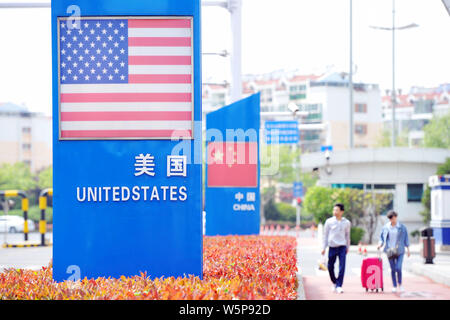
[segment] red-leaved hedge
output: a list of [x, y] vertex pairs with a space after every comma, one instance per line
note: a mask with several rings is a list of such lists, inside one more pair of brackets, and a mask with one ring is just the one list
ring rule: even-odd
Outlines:
[[215, 237], [204, 237], [204, 275], [203, 280], [193, 276], [176, 278], [172, 277], [151, 279], [144, 273], [133, 277], [85, 279], [78, 281], [65, 281], [61, 283], [54, 282], [52, 278], [52, 269], [45, 267], [38, 271], [18, 269], [8, 269], [0, 274], [0, 299], [106, 299], [172, 299], [179, 300], [190, 299], [199, 300], [206, 299], [223, 300], [238, 299], [296, 299], [297, 295], [296, 239], [292, 237], [260, 236], [219, 236]]

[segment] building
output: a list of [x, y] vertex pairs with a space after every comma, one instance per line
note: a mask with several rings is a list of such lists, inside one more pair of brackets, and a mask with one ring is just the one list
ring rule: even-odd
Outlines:
[[[444, 84], [434, 88], [428, 88], [412, 87], [409, 93], [403, 93], [399, 91], [396, 97], [396, 107], [395, 111], [396, 127], [396, 131], [399, 135], [404, 134], [408, 139], [408, 146], [413, 147], [420, 146], [424, 137], [424, 133], [423, 129], [425, 125], [429, 123], [432, 118], [442, 116], [450, 112], [450, 84]], [[392, 97], [391, 93], [388, 89], [382, 99], [382, 107], [384, 128], [388, 130], [392, 129]]]
[[[428, 149], [401, 147], [394, 148], [357, 149], [333, 151], [327, 160], [324, 153], [309, 153], [301, 156], [301, 167], [304, 172], [317, 172], [319, 177], [318, 185], [336, 188], [348, 187], [361, 189], [370, 192], [388, 193], [392, 195], [392, 207], [399, 215], [399, 220], [405, 224], [410, 232], [424, 227], [423, 219], [419, 212], [423, 210], [421, 200], [424, 188], [428, 183], [429, 177], [435, 175], [438, 166], [446, 161], [446, 158], [450, 158], [450, 150], [442, 149]], [[379, 222], [378, 230], [388, 219], [384, 217]]]
[[[319, 109], [320, 120], [326, 125], [326, 145], [332, 145], [334, 150], [344, 150], [349, 148], [350, 135], [350, 100], [348, 74], [344, 73], [333, 73], [310, 83], [307, 100], [309, 105], [317, 106]], [[381, 94], [378, 85], [374, 84], [358, 83], [354, 83], [353, 86], [353, 130], [354, 148], [368, 148], [375, 147], [382, 129], [383, 124], [381, 102]]]
[[0, 165], [4, 163], [10, 163], [23, 162], [29, 165], [32, 171], [35, 172], [52, 165], [52, 122], [51, 118], [42, 114], [29, 112], [26, 107], [17, 105], [12, 103], [0, 103]]
[[[301, 117], [299, 126], [300, 134], [300, 140], [299, 145], [303, 152], [314, 152], [319, 151], [322, 145], [333, 145], [334, 150], [342, 150], [349, 147], [349, 121], [350, 117], [349, 86], [348, 75], [344, 73], [333, 73], [321, 75], [305, 75], [280, 71], [265, 75], [247, 75], [243, 83], [243, 95], [247, 96], [260, 91], [261, 99], [261, 125], [264, 126], [264, 121], [278, 120], [293, 120], [292, 116], [288, 110], [288, 103], [295, 103], [301, 110], [308, 112], [307, 116]], [[374, 147], [381, 132], [383, 124], [381, 101], [381, 96], [378, 85], [359, 83], [354, 83], [354, 146], [358, 148]], [[204, 87], [203, 108], [206, 113], [216, 109], [221, 103], [227, 103], [228, 89], [224, 86], [208, 85]]]

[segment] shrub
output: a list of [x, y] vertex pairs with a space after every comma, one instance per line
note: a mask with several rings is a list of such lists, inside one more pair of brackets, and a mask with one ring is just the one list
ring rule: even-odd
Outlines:
[[296, 220], [296, 208], [289, 204], [282, 202], [276, 204], [276, 208], [279, 213], [280, 219], [282, 221], [295, 222]]
[[351, 245], [356, 245], [360, 242], [363, 237], [365, 233], [365, 230], [361, 228], [357, 227], [351, 227], [350, 237]]
[[292, 237], [246, 236], [204, 237], [204, 266], [203, 280], [195, 276], [173, 278], [175, 277], [150, 279], [145, 273], [132, 277], [86, 279], [56, 283], [52, 278], [52, 269], [45, 267], [38, 271], [9, 268], [0, 274], [0, 300], [59, 300], [63, 299], [90, 300], [96, 299], [105, 300], [181, 300], [190, 299], [199, 300], [238, 299], [242, 300], [281, 299], [297, 299], [297, 292], [296, 239]]
[[[38, 206], [33, 206], [29, 208], [28, 215], [28, 219], [29, 219], [35, 222], [39, 222], [41, 217], [41, 211]], [[53, 219], [53, 208], [51, 207], [47, 207], [45, 211], [46, 213], [45, 215], [47, 223], [52, 223]], [[14, 215], [18, 216], [23, 217], [23, 211], [19, 209], [13, 209], [15, 210], [10, 210], [7, 215]]]

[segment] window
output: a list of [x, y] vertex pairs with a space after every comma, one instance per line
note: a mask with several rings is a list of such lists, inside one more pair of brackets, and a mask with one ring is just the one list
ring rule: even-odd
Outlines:
[[22, 133], [31, 133], [31, 127], [23, 127], [22, 129]]
[[395, 185], [393, 184], [374, 184], [374, 189], [386, 189], [395, 190]]
[[358, 134], [363, 135], [367, 134], [367, 125], [365, 124], [355, 124], [355, 134]]
[[22, 146], [23, 150], [31, 150], [31, 144], [29, 143], [23, 143]]
[[421, 202], [422, 197], [423, 193], [423, 184], [408, 184], [407, 187], [407, 201], [410, 202]]
[[367, 113], [367, 104], [360, 103], [356, 103], [358, 104], [355, 104], [355, 112], [358, 113]]

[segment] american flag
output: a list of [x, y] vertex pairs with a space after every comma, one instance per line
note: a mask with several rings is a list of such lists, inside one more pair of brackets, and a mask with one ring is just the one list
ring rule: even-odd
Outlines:
[[124, 19], [120, 18], [93, 18], [71, 21], [64, 19], [59, 19], [60, 115], [60, 139], [112, 139], [117, 138], [138, 139], [192, 138], [193, 87], [192, 66], [192, 19], [179, 17], [174, 19], [158, 18]]

